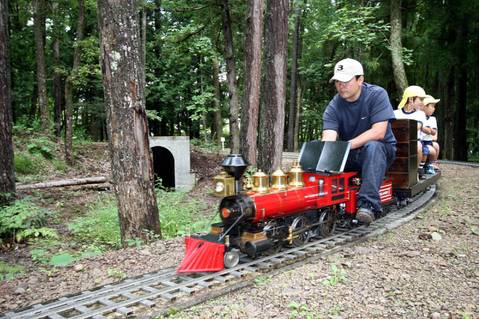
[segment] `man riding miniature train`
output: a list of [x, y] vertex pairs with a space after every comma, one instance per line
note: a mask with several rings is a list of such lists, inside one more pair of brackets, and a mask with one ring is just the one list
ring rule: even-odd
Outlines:
[[347, 171], [356, 171], [361, 173], [362, 183], [357, 198], [357, 204], [358, 208], [357, 219], [364, 223], [370, 224], [382, 210], [380, 203], [379, 190], [386, 172], [395, 159], [396, 149], [396, 140], [392, 131], [390, 121], [396, 119], [386, 90], [378, 86], [370, 84], [364, 82], [364, 73], [362, 65], [356, 60], [348, 58], [338, 62], [335, 66], [333, 76], [329, 82], [335, 81], [337, 93], [327, 106], [323, 116], [323, 124], [322, 141], [334, 141], [338, 139], [342, 141], [347, 141], [351, 143], [351, 149], [345, 169]]

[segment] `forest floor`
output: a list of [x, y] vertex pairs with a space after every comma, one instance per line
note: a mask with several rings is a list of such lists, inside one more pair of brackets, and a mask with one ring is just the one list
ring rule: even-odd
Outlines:
[[[444, 164], [436, 198], [411, 222], [380, 236], [344, 249], [328, 258], [275, 275], [262, 275], [253, 286], [213, 300], [174, 315], [177, 318], [406, 318], [479, 318], [479, 276], [479, 236], [479, 170], [475, 168]], [[21, 265], [25, 268], [23, 274], [13, 279], [0, 281], [0, 313], [12, 310], [153, 271], [174, 266], [183, 255], [183, 238], [160, 240], [139, 247], [108, 251], [103, 254], [82, 259], [68, 266], [45, 269], [32, 259], [27, 246], [23, 245], [1, 249], [0, 260]], [[56, 210], [58, 215], [54, 225], [60, 233], [68, 237], [67, 221], [85, 212], [87, 206], [99, 196], [96, 190], [82, 190], [50, 189], [19, 194], [33, 196], [43, 207]], [[51, 176], [51, 179], [109, 175], [108, 154], [104, 143], [78, 149], [76, 167], [63, 175]], [[217, 173], [221, 156], [194, 151], [191, 160], [192, 168], [196, 173], [199, 182], [191, 194], [214, 208], [219, 200], [210, 195], [211, 179]]]

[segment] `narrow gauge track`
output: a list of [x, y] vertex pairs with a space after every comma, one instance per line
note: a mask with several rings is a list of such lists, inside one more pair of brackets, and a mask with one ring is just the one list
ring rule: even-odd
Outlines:
[[342, 228], [337, 229], [333, 236], [309, 242], [301, 247], [287, 249], [276, 254], [253, 260], [243, 256], [240, 264], [233, 268], [214, 273], [188, 274], [177, 274], [174, 268], [165, 269], [158, 272], [128, 279], [116, 284], [111, 284], [45, 303], [37, 304], [16, 312], [9, 312], [3, 315], [0, 319], [71, 319], [88, 318], [101, 319], [108, 318], [145, 317], [166, 314], [173, 309], [183, 309], [188, 307], [252, 284], [254, 278], [261, 273], [284, 267], [295, 267], [338, 251], [343, 246], [378, 235], [403, 224], [415, 217], [420, 208], [432, 199], [437, 188], [433, 184], [427, 191], [422, 194], [417, 195], [409, 205], [399, 209], [394, 209], [386, 216], [377, 220], [369, 226], [360, 226], [352, 229]]

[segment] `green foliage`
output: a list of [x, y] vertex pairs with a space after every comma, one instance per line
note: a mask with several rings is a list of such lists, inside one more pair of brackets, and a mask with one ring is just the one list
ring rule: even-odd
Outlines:
[[107, 273], [108, 277], [109, 277], [120, 280], [125, 278], [126, 276], [126, 274], [122, 271], [116, 268], [115, 268], [112, 267], [107, 269]]
[[68, 167], [64, 160], [53, 159], [52, 162], [52, 164], [56, 171], [62, 172], [66, 172]]
[[14, 155], [14, 162], [15, 170], [18, 174], [31, 175], [36, 175], [42, 172], [44, 167], [43, 163], [45, 162], [42, 158], [31, 154], [27, 152], [15, 152]]
[[3, 261], [0, 261], [0, 281], [13, 279], [24, 272], [24, 267], [19, 265], [15, 265], [13, 266]]
[[293, 301], [288, 304], [288, 308], [290, 309], [290, 313], [289, 318], [302, 318], [309, 319], [320, 318], [320, 315], [311, 310], [306, 304], [301, 304], [295, 301]]
[[19, 242], [25, 241], [27, 239], [32, 238], [36, 238], [40, 237], [50, 239], [59, 239], [58, 233], [55, 229], [46, 227], [41, 227], [39, 228], [31, 228], [22, 230], [17, 233], [15, 237], [16, 241]]
[[76, 239], [80, 241], [102, 246], [105, 245], [119, 248], [121, 246], [118, 215], [115, 201], [111, 198], [104, 198], [89, 206], [86, 215], [76, 218], [70, 223], [68, 225], [69, 230], [75, 235]]
[[219, 145], [214, 141], [210, 140], [198, 139], [191, 139], [190, 142], [191, 144], [199, 149], [204, 152], [213, 153], [219, 153], [221, 149], [221, 145]]
[[164, 238], [169, 238], [186, 235], [201, 231], [206, 231], [210, 225], [210, 219], [202, 215], [200, 212], [205, 209], [203, 204], [197, 200], [194, 200], [189, 197], [188, 193], [183, 191], [169, 192], [162, 190], [157, 190], [158, 205], [161, 223], [161, 230]]
[[347, 278], [346, 273], [343, 269], [338, 267], [336, 264], [332, 263], [330, 269], [331, 274], [330, 274], [329, 278], [322, 281], [322, 284], [330, 286], [334, 286], [334, 285], [343, 283], [345, 282]]
[[[189, 198], [188, 193], [180, 191], [170, 192], [163, 190], [157, 190], [158, 204], [160, 216], [162, 234], [164, 238], [170, 238], [178, 236], [183, 236], [195, 232], [207, 230], [210, 224], [209, 218], [198, 215], [204, 208], [201, 202]], [[90, 243], [99, 246], [109, 246], [118, 248], [121, 246], [120, 229], [116, 203], [114, 199], [109, 197], [101, 199], [89, 207], [85, 216], [78, 217], [68, 224], [68, 227], [78, 241]], [[131, 239], [127, 244], [133, 247], [139, 247], [142, 243], [140, 239]], [[157, 240], [157, 235], [147, 233], [146, 236], [152, 240]]]
[[51, 256], [50, 261], [49, 259], [49, 264], [56, 267], [64, 267], [69, 265], [75, 261], [75, 258], [69, 253], [63, 252], [65, 253], [54, 254], [56, 255]]
[[39, 207], [32, 203], [29, 198], [23, 198], [25, 199], [15, 201], [13, 204], [0, 209], [0, 238], [11, 240], [23, 241], [31, 238], [45, 236], [49, 238], [55, 238], [57, 235], [55, 230], [44, 227], [48, 217], [52, 216], [51, 212], [45, 209]]
[[55, 145], [51, 140], [44, 136], [39, 137], [30, 139], [29, 143], [27, 144], [27, 148], [30, 153], [34, 155], [40, 155], [47, 159], [51, 159], [54, 157], [53, 154], [55, 149]]
[[32, 261], [39, 263], [46, 264], [48, 263], [49, 259], [47, 256], [47, 250], [39, 248], [35, 248], [31, 250], [30, 251]]
[[254, 280], [254, 284], [258, 286], [266, 285], [267, 284], [271, 281], [271, 277], [264, 275], [258, 275]]

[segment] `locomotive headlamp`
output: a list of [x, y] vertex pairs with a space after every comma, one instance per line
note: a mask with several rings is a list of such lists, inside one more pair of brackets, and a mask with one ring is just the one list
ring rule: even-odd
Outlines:
[[223, 219], [227, 219], [231, 214], [231, 211], [230, 210], [226, 208], [222, 208], [221, 211], [221, 216]]
[[222, 193], [225, 188], [225, 186], [223, 182], [217, 182], [215, 188], [215, 192], [220, 193], [221, 191]]
[[215, 187], [214, 190], [214, 194], [219, 197], [234, 195], [235, 192], [234, 179], [233, 177], [228, 175], [224, 170], [220, 174], [214, 177], [214, 183]]

